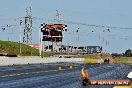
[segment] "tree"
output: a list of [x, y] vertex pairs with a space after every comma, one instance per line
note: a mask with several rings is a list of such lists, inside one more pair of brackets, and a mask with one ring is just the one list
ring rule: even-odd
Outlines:
[[128, 57], [132, 56], [132, 50], [130, 49], [129, 49], [125, 51], [125, 56], [129, 56]]

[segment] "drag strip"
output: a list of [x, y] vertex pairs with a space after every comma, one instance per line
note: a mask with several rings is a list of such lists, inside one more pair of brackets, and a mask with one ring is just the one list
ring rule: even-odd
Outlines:
[[[33, 65], [25, 66], [19, 67], [21, 66], [11, 67], [3, 67], [5, 68], [4, 71], [2, 66], [0, 69], [1, 69], [0, 72], [1, 72], [0, 77], [1, 78], [0, 83], [0, 88], [83, 88], [83, 86], [81, 84], [82, 81], [81, 81], [77, 78], [81, 76], [80, 72], [81, 66], [85, 66], [85, 68], [89, 73], [89, 78], [92, 79], [127, 79], [127, 74], [132, 70], [131, 66], [125, 65], [119, 64], [121, 65], [114, 64], [108, 65], [110, 64], [95, 64], [90, 65], [86, 64], [77, 64], [63, 63], [56, 63], [58, 64], [41, 65]], [[84, 88], [110, 88], [114, 85], [89, 85]], [[72, 67], [76, 66], [76, 68], [70, 69], [68, 69], [70, 65], [75, 65]], [[64, 68], [62, 70], [58, 70], [58, 67], [61, 66]], [[7, 76], [2, 74], [2, 72], [6, 73], [6, 71], [8, 75]], [[15, 75], [10, 75], [13, 73]], [[22, 69], [17, 69], [20, 68]], [[10, 68], [12, 69], [9, 69]], [[14, 73], [15, 72], [17, 73]]]

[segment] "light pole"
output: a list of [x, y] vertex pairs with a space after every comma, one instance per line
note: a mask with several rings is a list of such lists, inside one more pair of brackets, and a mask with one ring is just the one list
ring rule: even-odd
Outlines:
[[78, 53], [79, 45], [78, 46], [79, 42], [79, 31], [80, 27], [78, 27], [76, 33], [77, 31], [77, 46], [76, 50], [77, 48], [76, 53]]
[[20, 48], [19, 51], [21, 55], [21, 50], [22, 52], [21, 47], [21, 28], [22, 20], [20, 20], [20, 27], [19, 25], [20, 33]]
[[42, 50], [42, 33], [40, 29], [39, 32], [39, 41], [40, 39], [39, 47], [40, 45], [39, 50], [39, 55], [41, 58]]
[[21, 55], [21, 26], [19, 27], [20, 29], [20, 48], [19, 51]]

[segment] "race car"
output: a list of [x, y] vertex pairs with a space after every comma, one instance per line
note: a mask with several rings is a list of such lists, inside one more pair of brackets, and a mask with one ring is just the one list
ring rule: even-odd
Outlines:
[[107, 57], [105, 60], [104, 58], [104, 63], [109, 64], [109, 60], [110, 61]]

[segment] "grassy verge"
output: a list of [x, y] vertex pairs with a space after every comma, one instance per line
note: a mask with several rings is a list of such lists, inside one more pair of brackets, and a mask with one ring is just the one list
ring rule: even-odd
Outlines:
[[96, 58], [86, 57], [88, 58], [84, 58], [84, 62], [89, 63], [97, 63]]
[[132, 57], [115, 57], [113, 58], [115, 63], [122, 64], [132, 64]]
[[[1, 53], [6, 53], [10, 55], [26, 56], [39, 56], [39, 50], [31, 47], [28, 45], [16, 42], [4, 41], [0, 41], [0, 53], [3, 54]], [[49, 57], [51, 55], [48, 53], [43, 53], [44, 58], [45, 57]], [[21, 53], [20, 50], [20, 44], [21, 46]]]

